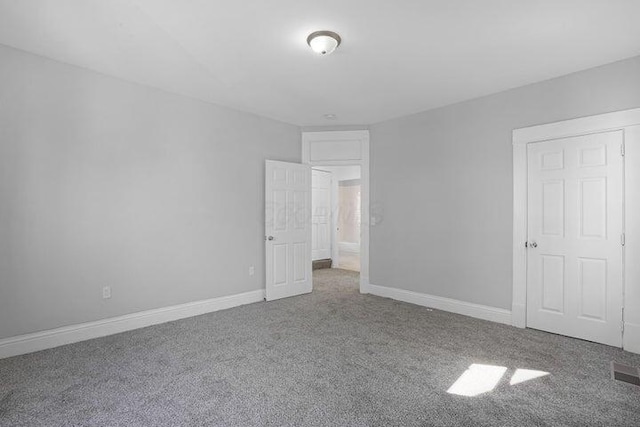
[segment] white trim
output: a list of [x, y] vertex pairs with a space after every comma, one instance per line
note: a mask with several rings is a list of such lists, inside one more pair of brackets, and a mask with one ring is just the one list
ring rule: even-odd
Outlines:
[[619, 129], [635, 125], [640, 124], [640, 108], [608, 113], [552, 123], [518, 129], [513, 130], [513, 144], [526, 144], [532, 142], [537, 142], [551, 139], [555, 139]]
[[524, 243], [527, 241], [528, 230], [527, 215], [528, 204], [527, 188], [528, 174], [527, 149], [526, 145], [513, 145], [513, 161], [514, 165], [513, 172], [514, 185], [513, 192], [513, 238], [512, 257], [513, 267], [512, 316], [513, 326], [522, 328], [526, 327], [526, 291], [527, 269], [527, 250]]
[[624, 339], [624, 350], [631, 352], [640, 354], [640, 324], [628, 323], [627, 321], [625, 324]]
[[368, 283], [362, 284], [361, 282], [360, 288], [360, 292], [364, 294], [368, 294], [372, 293], [371, 291], [371, 287], [372, 285]]
[[339, 209], [339, 191], [338, 180], [336, 180], [332, 172], [331, 189], [331, 224], [332, 228], [331, 233], [331, 250], [332, 266], [336, 266], [339, 265], [340, 259], [339, 248], [337, 243], [338, 239], [338, 223], [339, 217], [338, 213]]
[[[628, 133], [631, 127], [640, 125], [640, 108], [626, 110], [587, 117], [513, 130], [513, 197], [513, 256], [512, 325], [519, 327], [526, 327], [526, 318], [527, 256], [525, 246], [528, 231], [527, 208], [528, 177], [527, 170], [527, 144], [542, 141], [617, 130], [623, 130]], [[625, 323], [624, 348], [630, 351], [640, 352], [640, 338], [636, 342], [632, 338], [626, 339], [632, 332], [628, 331], [629, 327], [634, 328], [633, 324]], [[628, 271], [625, 275], [626, 286], [639, 282], [640, 278], [630, 276]], [[630, 310], [630, 301], [625, 301], [625, 317], [632, 314]], [[625, 180], [625, 188], [631, 188], [628, 174]], [[638, 236], [631, 236], [627, 233], [627, 241], [632, 238], [638, 240]], [[625, 215], [627, 219], [632, 217], [628, 211]], [[640, 317], [640, 312], [634, 314]], [[640, 336], [640, 331], [635, 335]]]
[[[526, 328], [526, 305], [516, 304], [512, 304], [512, 325], [519, 328]], [[526, 294], [525, 297], [526, 300]]]
[[369, 293], [379, 296], [445, 311], [472, 317], [504, 324], [511, 325], [511, 317], [512, 313], [508, 310], [466, 302], [448, 298], [441, 297], [405, 290], [369, 284], [368, 289]]
[[625, 285], [623, 349], [630, 351], [640, 353], [640, 265], [637, 261], [640, 257], [640, 130], [640, 126], [625, 127], [625, 223], [624, 227], [625, 239], [624, 254], [626, 261], [624, 271]]
[[[370, 225], [371, 220], [370, 215], [370, 143], [368, 130], [361, 130], [357, 131], [338, 131], [302, 132], [302, 163], [314, 166], [347, 166], [356, 165], [360, 166], [361, 172], [361, 226], [360, 259], [361, 263], [360, 270], [360, 293], [367, 293], [369, 277], [369, 247]], [[337, 143], [348, 141], [359, 141], [361, 145], [360, 158], [356, 159], [351, 158], [342, 160], [322, 160], [312, 161], [310, 158], [310, 151], [311, 143], [316, 142], [320, 142]]]
[[244, 293], [193, 302], [156, 309], [85, 323], [68, 326], [40, 332], [13, 337], [0, 340], [0, 359], [56, 347], [77, 342], [106, 336], [158, 324], [200, 315], [256, 302], [264, 301], [264, 290], [257, 290]]

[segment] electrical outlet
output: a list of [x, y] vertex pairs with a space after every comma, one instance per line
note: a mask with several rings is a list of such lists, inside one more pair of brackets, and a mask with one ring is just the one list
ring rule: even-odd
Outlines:
[[104, 286], [102, 290], [102, 295], [103, 299], [110, 299], [111, 297], [111, 287], [109, 286]]
[[249, 269], [249, 275], [252, 276], [255, 274], [255, 270], [254, 266], [250, 266]]

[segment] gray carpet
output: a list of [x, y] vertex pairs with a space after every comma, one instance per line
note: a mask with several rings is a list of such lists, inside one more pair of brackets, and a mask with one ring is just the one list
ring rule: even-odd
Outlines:
[[[260, 303], [4, 360], [0, 360], [0, 426], [169, 426], [334, 425], [367, 426], [381, 425], [520, 426], [568, 425], [573, 426], [640, 426], [640, 387], [610, 380], [609, 361], [640, 365], [640, 356], [609, 347], [531, 330], [524, 330], [358, 293], [356, 273], [337, 270], [318, 270], [313, 294], [267, 303]], [[472, 363], [502, 366], [509, 368], [494, 390], [472, 397], [446, 393]], [[516, 367], [550, 372], [550, 375], [512, 386], [508, 383]]]

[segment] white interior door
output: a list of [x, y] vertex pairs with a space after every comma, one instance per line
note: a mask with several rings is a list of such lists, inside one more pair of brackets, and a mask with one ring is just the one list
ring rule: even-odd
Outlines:
[[327, 259], [331, 258], [332, 233], [331, 226], [331, 183], [332, 175], [330, 172], [313, 169], [312, 172], [312, 259], [315, 260]]
[[620, 347], [622, 343], [623, 272], [623, 181], [622, 132], [616, 131], [528, 144], [528, 221], [527, 326], [534, 328]]
[[311, 207], [311, 167], [306, 165], [267, 160], [265, 166], [265, 223], [266, 275], [266, 300], [272, 300], [312, 292], [311, 237], [310, 215]]

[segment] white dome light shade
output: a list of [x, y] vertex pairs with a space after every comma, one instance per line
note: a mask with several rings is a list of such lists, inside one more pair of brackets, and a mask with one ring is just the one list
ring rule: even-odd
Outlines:
[[341, 41], [340, 37], [337, 33], [329, 31], [316, 31], [308, 36], [307, 42], [314, 52], [323, 55], [329, 54], [333, 52], [339, 45]]

